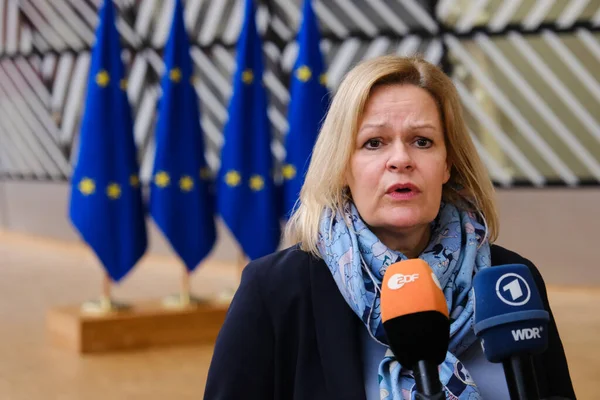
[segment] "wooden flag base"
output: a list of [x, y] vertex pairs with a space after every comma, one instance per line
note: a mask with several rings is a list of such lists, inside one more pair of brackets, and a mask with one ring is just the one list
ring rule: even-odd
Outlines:
[[179, 345], [202, 344], [213, 344], [224, 321], [229, 304], [225, 302], [194, 302], [184, 307], [166, 307], [161, 300], [133, 304], [126, 307], [121, 307], [104, 312], [85, 310], [80, 306], [57, 307], [48, 311], [47, 318], [47, 333], [52, 344], [78, 353], [98, 353]]

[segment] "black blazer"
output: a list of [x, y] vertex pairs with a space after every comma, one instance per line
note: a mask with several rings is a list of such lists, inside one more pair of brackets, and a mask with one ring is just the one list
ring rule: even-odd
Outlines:
[[[295, 247], [252, 261], [244, 270], [241, 281], [218, 337], [208, 375], [204, 400], [246, 400], [297, 399], [316, 400], [323, 399], [366, 400], [359, 337], [360, 320], [345, 302], [324, 262]], [[534, 359], [540, 394], [544, 398], [556, 396], [571, 399], [575, 398], [564, 351], [548, 302], [545, 285], [539, 271], [528, 259], [494, 244], [491, 248], [492, 265], [519, 263], [529, 266], [551, 319], [549, 326], [549, 346], [547, 351]]]

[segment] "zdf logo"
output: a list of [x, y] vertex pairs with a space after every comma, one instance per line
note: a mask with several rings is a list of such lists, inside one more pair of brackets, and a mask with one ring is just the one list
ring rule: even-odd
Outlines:
[[419, 278], [419, 273], [415, 273], [410, 275], [396, 274], [392, 275], [388, 281], [388, 288], [394, 290], [402, 288], [406, 283], [410, 283], [414, 281]]

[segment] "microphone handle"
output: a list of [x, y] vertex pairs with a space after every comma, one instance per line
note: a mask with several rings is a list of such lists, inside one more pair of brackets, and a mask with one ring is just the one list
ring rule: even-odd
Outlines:
[[540, 399], [536, 377], [531, 356], [527, 354], [512, 355], [509, 359], [502, 362], [505, 375], [511, 400], [538, 400]]
[[417, 390], [416, 399], [421, 400], [431, 400], [446, 399], [439, 377], [438, 367], [435, 363], [430, 361], [421, 360], [413, 367], [413, 371], [416, 383]]

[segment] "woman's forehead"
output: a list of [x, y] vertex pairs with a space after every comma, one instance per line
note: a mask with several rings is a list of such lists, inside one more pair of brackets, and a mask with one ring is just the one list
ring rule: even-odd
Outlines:
[[432, 96], [425, 90], [416, 86], [410, 85], [387, 85], [379, 88], [370, 95], [360, 116], [359, 121], [359, 128], [366, 126], [375, 128], [389, 124], [392, 120], [401, 121], [409, 126], [409, 128], [417, 128], [426, 127], [430, 125], [438, 126], [440, 121], [439, 111], [436, 103]]

